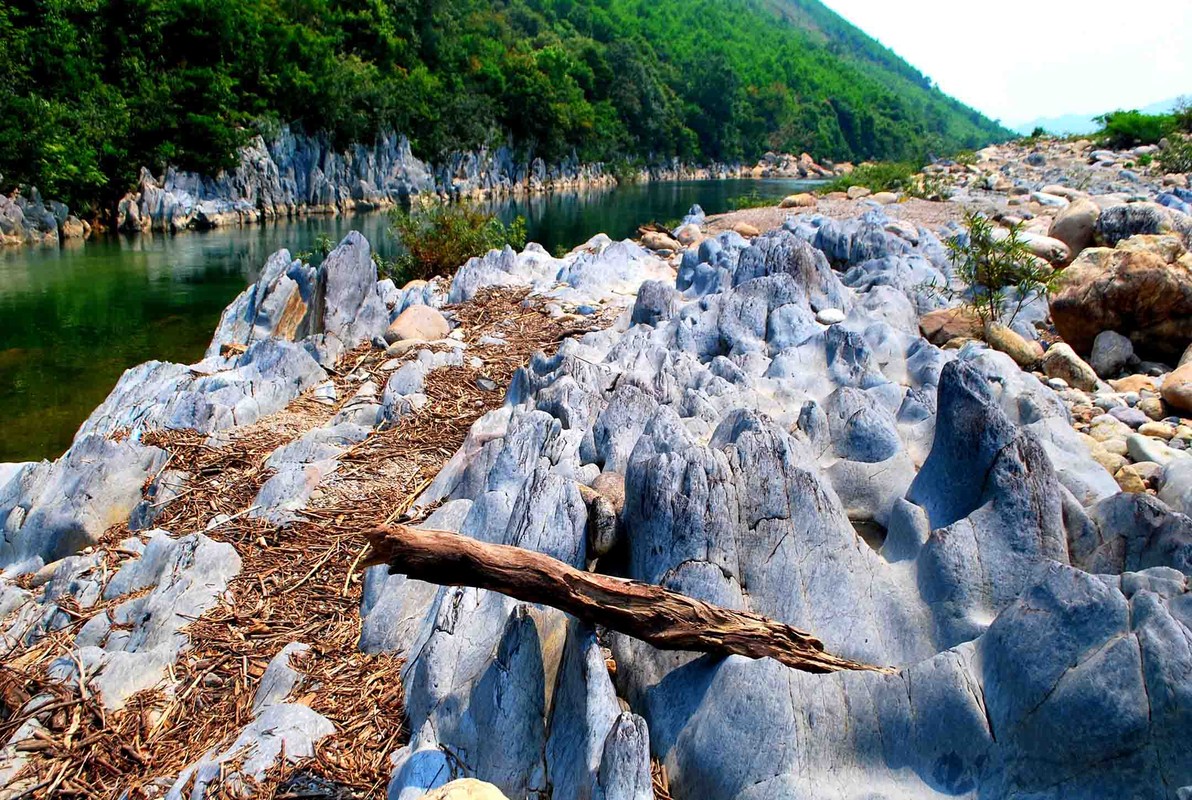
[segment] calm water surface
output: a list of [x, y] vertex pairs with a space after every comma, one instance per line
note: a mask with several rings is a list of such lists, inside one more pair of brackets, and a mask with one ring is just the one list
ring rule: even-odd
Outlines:
[[[350, 230], [360, 230], [384, 256], [393, 256], [398, 246], [388, 234], [385, 214], [338, 218], [312, 217], [273, 225], [177, 235], [110, 236], [61, 248], [0, 248], [0, 462], [54, 458], [68, 446], [78, 426], [107, 395], [125, 368], [153, 359], [190, 363], [202, 356], [223, 308], [253, 279], [269, 254], [284, 247], [296, 252], [309, 249], [321, 233], [338, 240]], [[520, 214], [527, 218], [530, 239], [553, 251], [560, 247], [569, 249], [602, 231], [617, 239], [632, 235], [643, 221], [676, 221], [695, 202], [711, 214], [728, 210], [731, 198], [756, 191], [764, 197], [779, 198], [808, 185], [796, 181], [736, 180], [641, 184], [600, 192], [568, 193], [502, 202], [497, 211], [506, 220]]]

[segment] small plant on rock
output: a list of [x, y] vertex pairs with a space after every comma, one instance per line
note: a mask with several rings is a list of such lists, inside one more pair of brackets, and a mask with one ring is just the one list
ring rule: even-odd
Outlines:
[[383, 265], [384, 271], [399, 285], [410, 280], [431, 278], [438, 275], [451, 275], [470, 258], [509, 245], [515, 248], [524, 248], [527, 236], [525, 219], [519, 216], [507, 225], [495, 215], [470, 204], [462, 203], [437, 203], [415, 207], [409, 210], [395, 209], [391, 214], [391, 231], [397, 238], [404, 251], [393, 260]]
[[854, 186], [863, 186], [874, 192], [882, 192], [887, 191], [896, 192], [905, 190], [914, 183], [915, 177], [922, 165], [922, 162], [880, 162], [859, 165], [850, 173], [842, 175], [818, 188], [817, 193], [824, 194], [839, 191], [845, 191]]
[[[946, 244], [957, 275], [968, 287], [960, 295], [984, 323], [1011, 325], [1025, 303], [1033, 296], [1050, 292], [1054, 274], [1050, 266], [1034, 255], [1022, 235], [1021, 226], [1012, 226], [1007, 234], [1001, 234], [986, 216], [970, 210], [965, 216], [966, 235], [959, 235], [948, 240]], [[1014, 295], [1012, 308], [1006, 308], [1012, 290]]]
[[335, 242], [328, 234], [322, 233], [316, 236], [315, 240], [310, 249], [298, 252], [295, 256], [298, 260], [308, 262], [317, 257], [320, 259], [326, 258], [335, 247]]
[[941, 202], [950, 198], [952, 194], [952, 189], [939, 175], [919, 174], [906, 187], [905, 192], [907, 196], [924, 200]]
[[978, 158], [976, 153], [971, 150], [962, 150], [955, 155], [953, 159], [956, 164], [963, 166], [975, 166], [978, 162]]
[[748, 194], [730, 198], [729, 197], [728, 204], [731, 210], [739, 210], [775, 206], [777, 201], [768, 197], [764, 197], [755, 189]]

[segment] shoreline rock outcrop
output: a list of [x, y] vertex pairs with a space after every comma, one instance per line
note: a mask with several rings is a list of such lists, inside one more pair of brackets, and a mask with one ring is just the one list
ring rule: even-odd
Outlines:
[[[267, 221], [309, 215], [338, 215], [381, 210], [422, 198], [482, 200], [559, 191], [614, 187], [621, 178], [603, 163], [583, 163], [574, 155], [552, 165], [540, 158], [524, 159], [508, 147], [450, 154], [438, 165], [414, 157], [407, 138], [393, 133], [381, 135], [372, 145], [357, 144], [339, 150], [323, 137], [301, 135], [285, 127], [270, 141], [259, 135], [239, 151], [237, 166], [213, 176], [169, 168], [159, 177], [142, 167], [136, 188], [119, 199], [113, 214], [113, 228], [126, 233], [168, 232], [259, 224]], [[62, 203], [44, 201], [34, 188], [27, 198], [19, 193], [0, 199], [0, 245], [45, 245], [90, 236], [90, 226], [71, 215]], [[836, 168], [819, 166], [806, 153], [799, 157], [769, 154], [753, 168], [735, 164], [689, 165], [676, 158], [633, 170], [634, 181], [667, 181], [765, 177], [820, 179], [834, 174]]]
[[[434, 382], [455, 377], [476, 385], [501, 337], [486, 329], [413, 344], [398, 359], [379, 353], [390, 325], [410, 306], [431, 305], [454, 327], [493, 290], [517, 290], [554, 320], [599, 321], [514, 370], [502, 403], [481, 414], [433, 478], [421, 479], [403, 509], [427, 527], [542, 552], [582, 570], [589, 566], [814, 631], [832, 653], [896, 670], [811, 676], [771, 662], [657, 651], [633, 639], [596, 630], [552, 609], [478, 589], [426, 584], [374, 566], [362, 578], [359, 651], [407, 659], [399, 675], [410, 739], [392, 746], [390, 800], [464, 792], [452, 779], [484, 780], [506, 796], [649, 800], [652, 760], [664, 765], [674, 796], [734, 800], [803, 796], [841, 800], [893, 796], [1179, 799], [1192, 784], [1192, 755], [1184, 740], [1192, 709], [1191, 520], [1150, 494], [1126, 492], [1074, 427], [1073, 387], [1045, 382], [979, 341], [944, 350], [921, 336], [919, 315], [951, 305], [922, 286], [956, 280], [938, 237], [872, 210], [852, 221], [806, 214], [756, 238], [724, 231], [669, 255], [599, 236], [559, 259], [532, 245], [471, 258], [452, 279], [398, 288], [377, 279], [364, 237], [351, 233], [316, 270], [281, 250], [223, 316], [206, 358], [192, 366], [149, 363], [128, 372], [61, 460], [0, 471], [0, 523], [6, 532], [0, 589], [12, 619], [46, 620], [30, 637], [63, 627], [54, 602], [143, 591], [170, 637], [179, 614], [201, 614], [236, 566], [195, 534], [219, 541], [219, 528], [135, 536], [121, 548], [166, 562], [184, 545], [199, 555], [187, 567], [207, 576], [208, 594], [164, 596], [177, 569], [123, 566], [115, 584], [83, 567], [111, 551], [94, 533], [137, 510], [147, 515], [209, 478], [185, 475], [167, 489], [165, 454], [145, 441], [153, 430], [195, 429], [223, 448], [232, 430], [272, 421], [290, 437], [265, 457], [269, 477], [244, 512], [283, 527], [340, 491], [329, 515], [377, 498], [353, 495], [360, 468], [340, 469], [349, 450], [427, 405]], [[283, 760], [312, 754], [338, 724], [275, 687], [300, 681], [303, 661], [279, 642], [249, 717], [177, 775], [150, 776], [201, 798], [227, 770], [242, 784]], [[77, 682], [148, 651], [131, 605], [104, 637], [63, 637], [62, 680]], [[188, 643], [173, 637], [138, 677], [174, 691], [167, 666]], [[332, 406], [317, 424], [295, 431], [298, 400]], [[1103, 429], [1126, 428], [1135, 449], [1153, 447], [1145, 430], [1106, 413]], [[54, 591], [39, 594], [21, 585], [54, 563]], [[610, 485], [624, 502], [592, 507]], [[157, 485], [160, 499], [139, 499], [140, 487]], [[1173, 476], [1192, 458], [1172, 451]]]

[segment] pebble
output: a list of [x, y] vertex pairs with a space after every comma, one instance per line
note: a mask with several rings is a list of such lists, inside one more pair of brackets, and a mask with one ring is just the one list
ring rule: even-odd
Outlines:
[[1101, 446], [1108, 452], [1117, 455], [1126, 456], [1128, 452], [1127, 441], [1123, 438], [1111, 438], [1101, 442]]
[[1127, 438], [1128, 455], [1135, 462], [1151, 461], [1163, 465], [1170, 463], [1176, 457], [1186, 457], [1181, 452], [1168, 447], [1164, 441], [1139, 434], [1133, 434]]
[[1151, 422], [1150, 418], [1144, 413], [1136, 408], [1124, 407], [1119, 407], [1115, 408], [1111, 408], [1108, 413], [1116, 419], [1134, 429], [1137, 429], [1146, 424]]
[[1175, 434], [1175, 428], [1167, 422], [1147, 422], [1138, 427], [1138, 432], [1143, 435], [1155, 437], [1165, 440], [1169, 440], [1173, 438]]
[[1162, 421], [1166, 416], [1163, 407], [1162, 401], [1157, 397], [1145, 397], [1139, 401], [1137, 408], [1145, 413], [1151, 420]]
[[841, 309], [828, 308], [820, 310], [816, 315], [816, 321], [824, 325], [834, 325], [843, 322], [847, 316]]
[[1133, 434], [1133, 429], [1123, 422], [1119, 420], [1114, 416], [1106, 414], [1091, 419], [1088, 434], [1097, 441], [1103, 442], [1113, 439], [1125, 439]]
[[1114, 477], [1122, 491], [1128, 493], [1144, 493], [1146, 490], [1146, 485], [1140, 474], [1136, 470], [1132, 465], [1125, 465], [1118, 470]]
[[1158, 463], [1152, 462], [1137, 462], [1132, 467], [1145, 482], [1153, 484], [1163, 471], [1164, 467]]
[[1116, 408], [1123, 408], [1127, 407], [1127, 403], [1121, 396], [1114, 394], [1099, 394], [1094, 399], [1095, 406], [1106, 411], [1110, 411]]
[[1047, 386], [1056, 391], [1062, 391], [1065, 389], [1069, 388], [1068, 382], [1060, 378], [1049, 378], [1047, 381]]

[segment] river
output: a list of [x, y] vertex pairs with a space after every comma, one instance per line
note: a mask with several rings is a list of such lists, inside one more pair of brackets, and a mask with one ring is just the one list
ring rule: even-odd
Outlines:
[[[312, 217], [261, 226], [174, 235], [108, 236], [59, 248], [0, 248], [0, 462], [55, 458], [69, 445], [78, 426], [106, 396], [126, 368], [151, 359], [191, 363], [202, 356], [223, 308], [251, 282], [269, 254], [283, 247], [298, 252], [310, 248], [321, 233], [337, 241], [350, 230], [360, 230], [383, 256], [392, 256], [396, 250], [384, 213], [347, 217]], [[573, 247], [602, 231], [617, 239], [633, 235], [638, 225], [648, 221], [673, 222], [697, 202], [710, 214], [729, 210], [732, 198], [753, 193], [775, 199], [807, 188], [809, 183], [789, 180], [728, 180], [636, 184], [597, 192], [563, 193], [504, 201], [496, 209], [506, 221], [520, 214], [527, 219], [529, 237], [552, 252]]]

